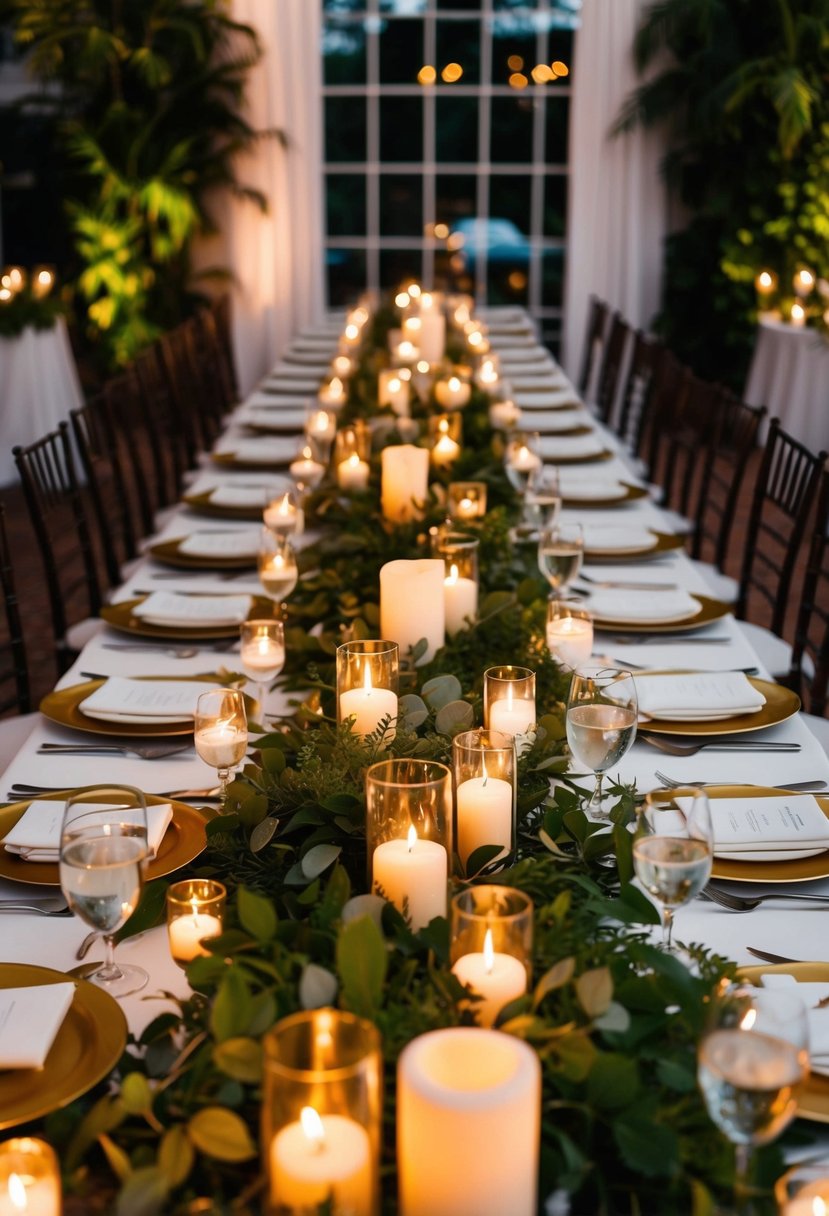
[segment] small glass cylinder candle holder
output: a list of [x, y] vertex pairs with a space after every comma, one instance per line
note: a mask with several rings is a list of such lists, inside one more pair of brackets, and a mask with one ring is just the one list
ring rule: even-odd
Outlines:
[[318, 458], [318, 454], [312, 444], [306, 442], [301, 445], [296, 457], [289, 466], [289, 473], [300, 494], [315, 489], [323, 479], [326, 470], [325, 466]]
[[440, 763], [412, 758], [396, 758], [371, 765], [366, 772], [367, 849], [370, 889], [395, 905], [416, 932], [426, 926], [433, 918], [446, 916], [447, 907], [447, 886], [453, 849], [452, 783], [450, 768]]
[[471, 394], [471, 386], [468, 380], [454, 372], [435, 381], [434, 388], [435, 399], [442, 408], [449, 411], [458, 410], [468, 404]]
[[284, 493], [272, 499], [265, 508], [263, 515], [264, 523], [272, 532], [288, 536], [301, 534], [304, 530], [304, 512], [298, 501], [296, 492], [287, 489]]
[[456, 809], [455, 840], [462, 867], [466, 873], [470, 856], [481, 846], [500, 845], [502, 850], [487, 864], [507, 858], [514, 851], [515, 839], [516, 776], [516, 754], [513, 736], [500, 732], [475, 729], [454, 736], [452, 754]]
[[308, 409], [305, 425], [305, 436], [309, 443], [316, 448], [319, 454], [321, 463], [328, 463], [337, 429], [337, 419], [334, 410], [323, 407]]
[[202, 944], [205, 940], [218, 937], [223, 932], [226, 897], [226, 889], [222, 883], [208, 879], [192, 879], [176, 882], [168, 888], [166, 897], [168, 937], [171, 955], [176, 964], [184, 969], [194, 958], [209, 955], [209, 951]]
[[432, 556], [442, 558], [445, 566], [444, 589], [445, 627], [448, 637], [467, 627], [470, 620], [474, 621], [477, 615], [479, 578], [478, 569], [478, 556], [479, 542], [476, 537], [442, 528], [431, 529]]
[[440, 468], [449, 466], [460, 456], [462, 444], [462, 422], [460, 413], [436, 415], [429, 419], [428, 425], [431, 448], [431, 460], [433, 465]]
[[198, 698], [194, 719], [194, 743], [197, 754], [204, 762], [217, 770], [220, 783], [219, 800], [224, 803], [231, 770], [244, 759], [248, 742], [247, 719], [243, 693], [237, 689], [220, 688], [203, 692]]
[[378, 403], [380, 407], [389, 406], [396, 415], [404, 417], [409, 416], [411, 391], [410, 380], [399, 375], [398, 369], [384, 369], [379, 371], [378, 380]]
[[347, 459], [353, 454], [357, 454], [361, 460], [366, 461], [370, 460], [372, 439], [370, 426], [364, 420], [359, 420], [341, 428], [336, 434], [334, 454], [334, 463], [338, 464]]
[[508, 479], [517, 493], [524, 495], [531, 479], [541, 467], [542, 459], [539, 453], [540, 439], [538, 432], [516, 431], [509, 435], [504, 454], [504, 467]]
[[592, 654], [594, 630], [592, 616], [581, 602], [554, 598], [548, 601], [546, 636], [547, 645], [553, 658], [566, 668], [572, 669], [589, 660]]
[[812, 271], [804, 267], [800, 267], [793, 276], [793, 288], [796, 294], [799, 298], [804, 299], [811, 293], [815, 286], [816, 282], [816, 276]]
[[60, 1216], [62, 1209], [62, 1198], [59, 1166], [55, 1152], [49, 1144], [43, 1140], [30, 1137], [16, 1137], [0, 1143], [0, 1213], [24, 1213], [28, 1216]]
[[450, 909], [450, 958], [453, 974], [483, 999], [469, 1003], [470, 1010], [476, 1014], [479, 1026], [492, 1027], [504, 1005], [524, 994], [532, 981], [533, 903], [530, 897], [517, 889], [499, 885], [481, 884], [466, 889], [453, 896]]
[[475, 383], [482, 390], [489, 393], [494, 393], [499, 389], [501, 381], [500, 368], [500, 361], [497, 355], [490, 353], [481, 358], [475, 374]]
[[448, 488], [448, 512], [451, 519], [458, 522], [466, 522], [481, 518], [486, 514], [487, 500], [487, 487], [485, 482], [451, 482]]
[[335, 375], [329, 380], [321, 385], [318, 391], [317, 396], [320, 406], [327, 410], [337, 411], [345, 405], [347, 398], [347, 388], [339, 375]]
[[240, 664], [245, 674], [256, 686], [260, 717], [260, 722], [264, 725], [265, 701], [268, 687], [283, 669], [286, 657], [284, 626], [280, 619], [248, 619], [240, 625]]
[[382, 1064], [379, 1033], [374, 1025], [352, 1014], [328, 1007], [289, 1016], [276, 1024], [264, 1037], [264, 1079], [261, 1121], [261, 1143], [269, 1189], [269, 1211], [284, 1216], [301, 1216], [324, 1209], [331, 1216], [377, 1216], [380, 1209], [379, 1169], [382, 1107]]
[[290, 595], [297, 583], [299, 574], [295, 551], [286, 535], [273, 532], [265, 526], [261, 531], [260, 545], [257, 561], [259, 578], [266, 595], [275, 602], [280, 603]]
[[826, 1216], [829, 1211], [829, 1162], [825, 1159], [818, 1161], [806, 1161], [794, 1166], [779, 1178], [775, 1184], [774, 1195], [779, 1216]]
[[375, 733], [385, 719], [392, 719], [383, 735], [384, 742], [390, 742], [395, 736], [395, 723], [398, 713], [399, 649], [395, 642], [376, 640], [358, 640], [344, 643], [337, 647], [336, 664], [337, 719], [341, 723], [353, 717], [352, 730], [363, 736]]
[[484, 674], [484, 725], [486, 729], [512, 735], [519, 755], [531, 745], [530, 733], [536, 723], [536, 705], [535, 672], [522, 666], [503, 665], [490, 668]]
[[505, 432], [511, 431], [520, 424], [522, 414], [520, 409], [511, 398], [500, 398], [491, 402], [488, 413], [491, 429]]

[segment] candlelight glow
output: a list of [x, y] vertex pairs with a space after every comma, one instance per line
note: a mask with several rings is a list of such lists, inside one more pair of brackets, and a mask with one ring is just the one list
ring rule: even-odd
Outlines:
[[827, 1212], [829, 1211], [825, 1202], [819, 1195], [813, 1198], [812, 1209], [813, 1216], [827, 1216]]
[[436, 70], [432, 65], [424, 65], [419, 71], [417, 75], [417, 80], [420, 85], [430, 85], [436, 82], [437, 75]]
[[463, 73], [462, 66], [456, 62], [452, 62], [444, 67], [441, 73], [442, 80], [447, 83], [454, 83], [462, 77]]
[[424, 373], [428, 372], [430, 368], [429, 362], [425, 360], [419, 360], [416, 366], [417, 371]]
[[359, 327], [355, 324], [350, 324], [345, 327], [344, 336], [350, 341], [355, 341], [359, 336]]
[[806, 312], [803, 306], [798, 303], [793, 303], [791, 307], [791, 321], [796, 324], [802, 324], [805, 320]]
[[366, 661], [365, 666], [365, 672], [363, 688], [367, 694], [373, 692], [373, 686], [371, 676], [370, 664]]
[[416, 830], [413, 824], [408, 828], [407, 839], [407, 845], [409, 853], [413, 850], [418, 838]]
[[445, 581], [445, 585], [453, 585], [457, 584], [459, 574], [457, 565], [453, 563], [450, 568], [450, 572]]
[[750, 1031], [753, 1027], [755, 1023], [757, 1015], [756, 1009], [749, 1009], [740, 1021], [740, 1029], [747, 1031]]
[[307, 1106], [302, 1108], [300, 1115], [300, 1120], [303, 1132], [307, 1139], [318, 1148], [323, 1148], [325, 1140], [325, 1134], [322, 1121], [317, 1111], [313, 1107]]
[[395, 298], [395, 304], [397, 307], [402, 309], [408, 306], [410, 302], [410, 297], [408, 293], [404, 291], [400, 291]]
[[494, 952], [492, 932], [488, 927], [485, 934], [483, 946], [484, 965], [486, 974], [491, 975], [494, 967]]

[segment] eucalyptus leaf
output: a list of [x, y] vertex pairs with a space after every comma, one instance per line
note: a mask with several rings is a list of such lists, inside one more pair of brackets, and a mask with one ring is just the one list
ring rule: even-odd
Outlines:
[[400, 697], [398, 703], [398, 711], [400, 723], [408, 729], [416, 729], [426, 721], [429, 715], [429, 709], [424, 700], [416, 694], [410, 693]]
[[456, 676], [449, 674], [437, 676], [425, 682], [421, 688], [421, 694], [423, 699], [432, 710], [438, 711], [453, 701], [460, 700], [462, 693], [462, 687]]
[[213, 1051], [213, 1058], [218, 1068], [227, 1075], [240, 1082], [252, 1084], [260, 1081], [262, 1074], [262, 1046], [257, 1040], [247, 1037], [236, 1037], [217, 1044]]
[[341, 916], [344, 925], [359, 918], [367, 916], [373, 920], [379, 929], [381, 929], [383, 916], [387, 901], [376, 894], [362, 894], [350, 898], [343, 907]]
[[305, 853], [301, 860], [301, 868], [304, 875], [309, 880], [315, 878], [336, 861], [342, 851], [341, 846], [325, 843], [314, 846]]
[[456, 700], [444, 705], [437, 713], [435, 719], [435, 727], [438, 733], [451, 736], [472, 728], [474, 721], [474, 713], [472, 705], [466, 701]]
[[363, 916], [344, 925], [337, 939], [337, 967], [342, 985], [343, 1003], [348, 1009], [362, 1017], [370, 1018], [375, 1014], [381, 1003], [388, 962], [386, 947], [382, 934], [371, 917]]
[[245, 930], [260, 941], [270, 941], [275, 934], [277, 925], [277, 918], [274, 906], [270, 900], [255, 892], [242, 887], [238, 893], [238, 908], [240, 922]]
[[336, 976], [327, 969], [315, 963], [309, 963], [304, 967], [299, 986], [299, 997], [302, 1008], [307, 1010], [314, 1009], [334, 1004], [338, 988], [338, 981]]
[[171, 1187], [177, 1187], [186, 1180], [194, 1164], [194, 1153], [192, 1145], [183, 1126], [175, 1125], [165, 1132], [160, 1143], [158, 1157], [158, 1165]]
[[255, 826], [252, 831], [249, 840], [249, 845], [252, 852], [256, 853], [260, 852], [269, 844], [279, 827], [279, 821], [274, 817], [268, 816]]
[[219, 1161], [234, 1162], [246, 1161], [256, 1156], [256, 1149], [246, 1125], [239, 1115], [228, 1109], [214, 1106], [204, 1108], [192, 1116], [187, 1126], [188, 1136], [198, 1151]]
[[163, 1172], [156, 1166], [148, 1166], [133, 1171], [122, 1187], [117, 1201], [116, 1216], [154, 1216], [165, 1211], [169, 1193], [167, 1180]]
[[584, 972], [575, 981], [576, 993], [580, 1004], [589, 1017], [596, 1017], [605, 1013], [609, 1007], [613, 993], [613, 983], [610, 971], [607, 967], [600, 967]]

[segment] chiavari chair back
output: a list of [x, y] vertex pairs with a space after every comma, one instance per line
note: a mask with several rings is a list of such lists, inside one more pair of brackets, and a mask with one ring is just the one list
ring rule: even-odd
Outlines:
[[188, 323], [184, 322], [162, 335], [156, 345], [158, 360], [168, 387], [170, 398], [184, 438], [186, 467], [190, 469], [195, 463], [199, 452], [210, 445], [210, 429], [206, 422], [201, 400], [199, 378], [194, 367], [186, 337]]
[[580, 372], [577, 387], [582, 398], [589, 397], [592, 384], [596, 377], [603, 351], [606, 333], [610, 323], [612, 309], [606, 302], [591, 294], [589, 302], [587, 324]]
[[829, 696], [829, 545], [826, 540], [829, 527], [829, 469], [825, 465], [821, 472], [817, 505], [801, 599], [795, 629], [790, 672], [786, 682], [802, 695], [805, 710], [814, 715], [825, 718]]
[[167, 380], [159, 360], [159, 351], [155, 343], [135, 358], [134, 369], [139, 389], [138, 400], [150, 444], [155, 478], [156, 499], [159, 505], [167, 506], [178, 498], [185, 471], [192, 465], [195, 452], [195, 442], [185, 434], [183, 422], [179, 415]]
[[240, 396], [234, 355], [232, 335], [232, 306], [230, 293], [225, 293], [211, 304], [208, 310], [219, 349], [223, 372], [224, 387], [227, 395], [227, 404], [228, 408], [238, 402]]
[[619, 312], [614, 312], [609, 331], [603, 348], [594, 397], [591, 403], [595, 408], [599, 418], [607, 424], [612, 424], [624, 369], [629, 357], [631, 340], [633, 331]]
[[622, 388], [618, 416], [615, 423], [615, 429], [619, 437], [632, 452], [638, 450], [640, 425], [647, 412], [649, 395], [653, 391], [658, 362], [665, 352], [665, 348], [658, 340], [649, 338], [641, 331], [636, 330], [633, 336], [631, 355], [627, 367]]
[[70, 421], [85, 477], [92, 510], [95, 519], [108, 580], [113, 587], [121, 580], [121, 565], [135, 558], [137, 551], [137, 540], [131, 512], [132, 488], [128, 482], [107, 400], [103, 395], [98, 395], [83, 406], [70, 412]]
[[717, 420], [702, 462], [691, 553], [694, 558], [709, 560], [720, 570], [724, 570], [737, 506], [744, 483], [751, 455], [756, 450], [760, 425], [767, 413], [765, 407], [751, 406], [730, 393], [724, 391], [719, 401]]
[[106, 410], [119, 452], [122, 469], [129, 470], [127, 478], [132, 493], [133, 531], [136, 538], [150, 534], [154, 527], [154, 513], [166, 504], [159, 487], [159, 478], [164, 481], [164, 466], [157, 468], [152, 435], [150, 435], [137, 376], [133, 368], [129, 368], [124, 373], [105, 382], [100, 395], [106, 404]]
[[652, 386], [640, 418], [636, 444], [635, 454], [643, 460], [652, 481], [659, 482], [659, 469], [667, 437], [674, 432], [683, 413], [686, 396], [689, 390], [692, 373], [666, 348], [658, 359]]

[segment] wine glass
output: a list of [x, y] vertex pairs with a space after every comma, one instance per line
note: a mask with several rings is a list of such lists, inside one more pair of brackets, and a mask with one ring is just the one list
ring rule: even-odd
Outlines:
[[278, 603], [289, 596], [296, 586], [298, 579], [298, 569], [295, 551], [288, 536], [265, 527], [261, 531], [260, 546], [258, 556], [258, 570], [260, 581], [267, 596]]
[[753, 1148], [772, 1141], [795, 1117], [799, 1090], [809, 1071], [809, 1041], [807, 1012], [794, 987], [766, 988], [724, 982], [713, 1001], [711, 1019], [698, 1048], [698, 1081], [710, 1118], [735, 1146], [735, 1197], [739, 1204], [751, 1195], [750, 1177]]
[[541, 465], [530, 477], [525, 498], [522, 523], [534, 531], [551, 529], [557, 523], [562, 503], [558, 469], [553, 465]]
[[283, 669], [286, 657], [284, 631], [282, 620], [266, 619], [256, 619], [242, 622], [240, 629], [241, 644], [240, 653], [241, 667], [248, 679], [255, 683], [260, 711], [260, 719], [264, 722], [265, 698], [268, 686]]
[[586, 812], [594, 819], [604, 821], [609, 818], [609, 803], [603, 797], [602, 783], [604, 773], [626, 754], [635, 739], [638, 711], [637, 695], [633, 675], [625, 669], [586, 663], [577, 667], [572, 676], [566, 714], [566, 735], [571, 752], [576, 759], [595, 774], [596, 784]]
[[538, 568], [550, 584], [552, 597], [556, 597], [578, 576], [583, 562], [584, 552], [584, 539], [582, 527], [577, 523], [564, 523], [551, 526], [543, 529], [539, 536], [538, 547]]
[[202, 693], [198, 698], [194, 721], [194, 741], [196, 752], [205, 763], [217, 769], [220, 785], [219, 792], [220, 802], [224, 804], [230, 771], [245, 755], [248, 739], [246, 712], [243, 694], [238, 689], [218, 688]]
[[504, 454], [504, 466], [507, 477], [514, 490], [523, 497], [526, 493], [531, 476], [539, 469], [542, 463], [538, 450], [541, 438], [537, 432], [513, 431], [507, 441]]
[[106, 955], [104, 966], [87, 978], [116, 998], [141, 990], [148, 983], [148, 973], [140, 967], [116, 964], [114, 954], [114, 936], [132, 915], [139, 901], [148, 851], [148, 827], [145, 795], [131, 786], [87, 786], [76, 790], [66, 800], [61, 829], [59, 873], [61, 888], [72, 911], [104, 936]]
[[646, 891], [662, 906], [663, 947], [670, 952], [674, 910], [694, 899], [706, 884], [711, 874], [713, 847], [713, 832], [708, 798], [703, 790], [689, 787], [684, 796], [669, 802], [656, 795], [648, 795], [638, 817], [634, 835], [633, 858], [635, 872]]

